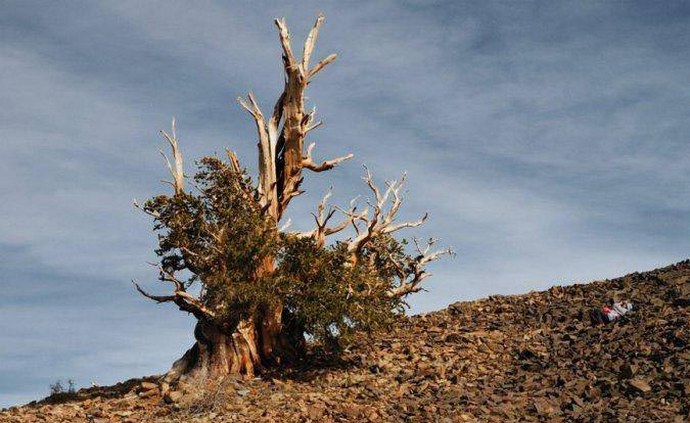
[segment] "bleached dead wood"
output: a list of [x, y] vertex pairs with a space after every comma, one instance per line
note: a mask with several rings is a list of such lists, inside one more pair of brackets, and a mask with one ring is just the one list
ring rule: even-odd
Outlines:
[[176, 133], [176, 122], [174, 117], [172, 120], [172, 128], [171, 135], [162, 130], [159, 132], [168, 142], [170, 144], [172, 156], [174, 164], [173, 165], [167, 155], [162, 150], [158, 150], [166, 161], [166, 165], [174, 181], [163, 181], [172, 185], [176, 194], [183, 192], [184, 188], [184, 182], [183, 159], [182, 154], [179, 148]]
[[431, 251], [431, 247], [435, 244], [436, 240], [432, 238], [428, 240], [427, 244], [423, 249], [420, 245], [418, 239], [413, 239], [418, 255], [401, 261], [392, 256], [388, 257], [395, 267], [399, 284], [388, 292], [388, 295], [399, 297], [422, 290], [421, 284], [424, 279], [432, 275], [426, 269], [426, 265], [446, 255], [455, 255], [454, 251], [450, 248], [435, 251]]
[[[372, 239], [378, 235], [390, 234], [404, 228], [411, 228], [419, 226], [429, 217], [426, 213], [417, 221], [410, 222], [394, 223], [403, 201], [403, 199], [400, 192], [405, 183], [406, 175], [403, 175], [401, 180], [386, 182], [386, 190], [382, 192], [379, 187], [375, 184], [369, 169], [365, 167], [366, 174], [363, 178], [374, 195], [373, 201], [368, 201], [371, 211], [357, 218], [353, 223], [357, 232], [357, 236], [348, 243], [348, 250], [352, 255], [352, 260], [356, 261], [357, 257], [361, 251]], [[362, 225], [358, 224], [360, 221]]]
[[[296, 234], [301, 237], [312, 237], [315, 241], [316, 245], [320, 247], [324, 245], [327, 237], [344, 230], [358, 218], [362, 216], [361, 214], [356, 214], [355, 200], [352, 200], [350, 210], [343, 210], [336, 207], [328, 205], [328, 201], [332, 194], [332, 189], [329, 189], [317, 207], [317, 214], [312, 213], [316, 224], [315, 228], [310, 231]], [[342, 221], [332, 226], [328, 226], [329, 222], [339, 209], [345, 217]]]
[[315, 172], [320, 172], [324, 171], [329, 170], [336, 166], [340, 163], [346, 160], [350, 159], [355, 156], [352, 154], [350, 154], [330, 160], [326, 160], [319, 164], [315, 163], [312, 158], [312, 152], [315, 146], [315, 143], [311, 143], [307, 149], [306, 155], [301, 162], [303, 167]]
[[187, 292], [183, 282], [178, 279], [171, 273], [159, 266], [160, 280], [172, 283], [174, 287], [173, 295], [162, 296], [158, 296], [150, 294], [144, 290], [133, 280], [132, 282], [139, 293], [146, 297], [159, 303], [170, 302], [174, 303], [182, 310], [191, 313], [199, 320], [206, 320], [215, 318], [215, 313], [206, 307], [201, 299], [195, 297]]
[[312, 159], [313, 144], [305, 153], [303, 149], [306, 135], [323, 123], [314, 121], [315, 109], [310, 112], [305, 111], [305, 91], [312, 77], [337, 58], [335, 54], [331, 54], [310, 69], [309, 64], [324, 16], [319, 14], [304, 44], [301, 61], [296, 58], [292, 49], [290, 35], [284, 18], [275, 20], [281, 46], [285, 79], [284, 89], [275, 104], [273, 114], [267, 123], [253, 94], [248, 94], [247, 100], [240, 98], [239, 102], [252, 116], [256, 123], [259, 140], [259, 191], [262, 205], [276, 222], [280, 220], [291, 199], [301, 194], [302, 169], [306, 168], [318, 172], [331, 169], [341, 162], [352, 157], [351, 154], [317, 164]]

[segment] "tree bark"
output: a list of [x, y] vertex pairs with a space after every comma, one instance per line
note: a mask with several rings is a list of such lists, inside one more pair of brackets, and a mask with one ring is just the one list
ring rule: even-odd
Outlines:
[[280, 361], [282, 357], [281, 350], [278, 346], [283, 335], [276, 325], [267, 325], [262, 322], [253, 318], [243, 320], [232, 330], [224, 330], [209, 322], [198, 321], [194, 331], [196, 342], [180, 359], [175, 362], [167, 375], [168, 380], [190, 379], [199, 380], [220, 378], [232, 374], [238, 374], [248, 377], [252, 377], [261, 372], [264, 368]]
[[224, 331], [214, 325], [207, 322], [199, 321], [195, 328], [196, 343], [186, 352], [182, 358], [175, 362], [167, 376], [172, 379], [185, 378], [198, 379], [217, 378], [233, 373], [243, 374], [252, 377], [261, 363], [257, 347], [257, 340], [249, 321], [241, 322], [234, 331]]
[[[172, 378], [186, 377], [191, 379], [220, 377], [232, 374], [240, 374], [250, 378], [265, 368], [280, 365], [285, 361], [295, 359], [299, 354], [298, 347], [303, 346], [303, 335], [299, 328], [283, 325], [283, 305], [281, 302], [264, 306], [251, 317], [241, 320], [229, 330], [207, 320], [199, 320], [195, 328], [196, 343], [173, 366], [168, 375]], [[268, 257], [259, 264], [256, 272], [258, 278], [274, 272], [274, 261], [272, 257]]]

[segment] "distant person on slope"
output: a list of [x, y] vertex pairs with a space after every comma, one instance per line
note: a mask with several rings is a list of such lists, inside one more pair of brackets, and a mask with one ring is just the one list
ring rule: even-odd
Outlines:
[[618, 302], [614, 302], [611, 306], [606, 305], [600, 309], [598, 308], [593, 309], [590, 313], [590, 317], [593, 325], [604, 324], [614, 321], [627, 313], [633, 309], [632, 303], [625, 301]]

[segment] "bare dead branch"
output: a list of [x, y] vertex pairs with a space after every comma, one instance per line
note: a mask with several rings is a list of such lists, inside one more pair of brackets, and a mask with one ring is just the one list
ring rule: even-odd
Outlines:
[[423, 289], [421, 285], [422, 281], [432, 275], [427, 271], [425, 266], [429, 263], [437, 260], [443, 256], [456, 254], [451, 248], [430, 252], [431, 247], [435, 242], [434, 238], [429, 240], [426, 247], [421, 248], [417, 239], [413, 239], [419, 255], [412, 258], [408, 258], [404, 263], [397, 260], [390, 254], [389, 259], [396, 269], [396, 274], [398, 277], [399, 285], [388, 292], [388, 295], [392, 297], [399, 297], [418, 292]]
[[[317, 213], [313, 214], [316, 226], [311, 231], [299, 233], [294, 233], [300, 237], [309, 237], [313, 238], [318, 246], [324, 246], [326, 237], [342, 231], [348, 227], [353, 221], [359, 217], [355, 212], [356, 211], [355, 200], [350, 201], [351, 206], [349, 210], [345, 210], [336, 206], [329, 206], [328, 201], [332, 194], [332, 187], [326, 193], [320, 202], [317, 207]], [[337, 211], [339, 211], [346, 217], [342, 221], [332, 226], [327, 226]]]
[[279, 232], [283, 232], [287, 230], [291, 225], [292, 223], [290, 218], [288, 218], [288, 220], [279, 228]]
[[216, 317], [215, 313], [207, 308], [203, 303], [201, 299], [195, 297], [188, 293], [185, 288], [184, 283], [175, 277], [173, 273], [169, 272], [159, 265], [160, 281], [171, 282], [174, 286], [174, 290], [173, 295], [163, 296], [152, 295], [145, 291], [133, 280], [132, 282], [136, 288], [142, 295], [159, 303], [168, 302], [174, 302], [181, 310], [189, 312], [199, 319], [212, 319]]
[[230, 162], [232, 168], [234, 172], [239, 173], [241, 173], [242, 170], [239, 163], [239, 160], [235, 152], [231, 150], [226, 148], [225, 151], [228, 158]]
[[310, 31], [304, 45], [302, 62], [302, 66], [305, 70], [309, 68], [309, 62], [318, 34], [320, 28], [325, 18], [323, 14], [320, 13], [317, 18], [313, 27]]
[[321, 120], [309, 125], [305, 130], [307, 133], [323, 125], [324, 122]]
[[[352, 261], [356, 262], [359, 253], [371, 239], [379, 235], [391, 233], [401, 229], [418, 226], [422, 224], [426, 218], [426, 214], [420, 221], [394, 224], [395, 219], [403, 201], [400, 191], [404, 185], [405, 179], [405, 175], [398, 181], [386, 182], [387, 189], [382, 193], [378, 186], [374, 182], [370, 170], [365, 166], [366, 173], [363, 179], [366, 183], [374, 195], [374, 198], [368, 202], [372, 209], [371, 215], [361, 216], [358, 220], [364, 223], [364, 229], [360, 231], [354, 239], [349, 242], [348, 246], [348, 250], [352, 255]], [[388, 202], [390, 204], [387, 209]]]
[[306, 155], [301, 162], [303, 167], [315, 172], [320, 172], [324, 171], [329, 170], [336, 166], [343, 161], [348, 160], [354, 157], [354, 155], [350, 153], [350, 154], [330, 160], [326, 160], [319, 164], [314, 163], [312, 157], [312, 152], [315, 146], [315, 143], [311, 143], [307, 149]]
[[312, 78], [325, 67], [333, 62], [334, 62], [338, 55], [334, 54], [330, 54], [330, 55], [323, 59], [319, 62], [313, 68], [309, 70], [307, 75], [307, 79], [311, 79]]
[[264, 116], [252, 92], [247, 95], [249, 103], [240, 97], [238, 99], [240, 105], [252, 115], [255, 121], [259, 140], [258, 142], [259, 158], [259, 184], [258, 189], [261, 209], [266, 211], [277, 220], [278, 206], [276, 186], [276, 153], [275, 148], [277, 140], [276, 119], [280, 121], [280, 113], [275, 111], [268, 127], [265, 121]]
[[183, 157], [178, 145], [178, 141], [176, 135], [176, 126], [175, 117], [172, 120], [172, 136], [161, 129], [160, 133], [168, 142], [170, 146], [174, 163], [174, 167], [173, 165], [165, 153], [161, 149], [160, 152], [166, 161], [166, 165], [174, 181], [168, 182], [173, 186], [175, 194], [183, 193], [184, 187]]
[[175, 291], [173, 295], [165, 296], [158, 296], [150, 294], [144, 290], [133, 280], [132, 282], [139, 293], [145, 297], [157, 302], [158, 303], [173, 302], [178, 306], [180, 310], [190, 312], [197, 318], [201, 320], [216, 318], [215, 313], [204, 306], [202, 302], [184, 291]]
[[281, 122], [283, 115], [284, 102], [286, 97], [286, 93], [285, 89], [276, 102], [272, 116], [269, 120], [267, 128], [269, 137], [271, 143], [271, 147], [272, 151], [277, 152], [277, 143], [280, 135], [279, 132], [279, 126]]
[[392, 233], [404, 228], [412, 228], [417, 227], [421, 225], [425, 222], [428, 217], [428, 213], [425, 213], [419, 220], [412, 222], [406, 222], [395, 225], [388, 226], [382, 231], [385, 233]]
[[133, 280], [131, 281], [139, 293], [146, 297], [159, 303], [167, 302], [171, 302], [175, 300], [176, 296], [158, 296], [152, 295], [145, 291]]
[[154, 218], [158, 218], [161, 216], [158, 212], [146, 210], [145, 207], [141, 206], [135, 198], [133, 202], [134, 207], [140, 210], [150, 216]]
[[289, 67], [293, 67], [296, 65], [294, 56], [291, 48], [290, 41], [290, 37], [285, 18], [275, 19], [274, 22], [276, 26], [279, 30], [279, 35], [284, 57]]

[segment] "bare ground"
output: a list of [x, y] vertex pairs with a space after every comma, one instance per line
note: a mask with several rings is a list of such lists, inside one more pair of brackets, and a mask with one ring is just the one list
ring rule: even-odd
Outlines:
[[[477, 301], [456, 303], [438, 312], [403, 319], [390, 330], [374, 339], [364, 336], [344, 354], [341, 362], [316, 362], [305, 368], [291, 369], [250, 380], [230, 379], [202, 386], [161, 387], [158, 377], [133, 380], [110, 387], [91, 388], [0, 412], [0, 422], [208, 422], [263, 421], [285, 422], [390, 421], [431, 422], [479, 421], [684, 422], [690, 419], [690, 260], [661, 269], [588, 284], [562, 287], [516, 296], [496, 296]], [[637, 309], [620, 320], [604, 326], [592, 327], [587, 312], [615, 295], [633, 301]]]

